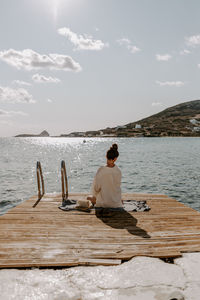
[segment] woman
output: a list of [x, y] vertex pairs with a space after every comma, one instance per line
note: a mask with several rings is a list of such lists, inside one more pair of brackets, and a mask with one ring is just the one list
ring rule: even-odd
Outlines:
[[106, 159], [107, 157], [107, 165], [99, 168], [95, 176], [92, 187], [92, 197], [86, 198], [91, 201], [96, 207], [101, 207], [118, 208], [123, 207], [121, 197], [121, 172], [119, 168], [115, 164], [116, 161], [119, 155], [118, 148], [117, 144], [113, 144], [111, 148], [107, 152]]

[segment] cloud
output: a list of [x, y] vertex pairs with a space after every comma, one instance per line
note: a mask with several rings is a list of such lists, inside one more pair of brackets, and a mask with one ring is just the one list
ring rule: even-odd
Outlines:
[[126, 38], [120, 38], [122, 39], [118, 39], [117, 42], [120, 43], [118, 44], [122, 46], [123, 45], [127, 45], [131, 44], [131, 43], [130, 39]]
[[137, 46], [128, 45], [127, 47], [130, 51], [130, 52], [134, 54], [142, 50], [139, 49], [141, 48], [135, 47]]
[[179, 52], [181, 53], [179, 54], [183, 55], [187, 55], [191, 53], [192, 52], [186, 49], [183, 50]]
[[14, 124], [9, 120], [10, 121], [6, 120], [0, 119], [0, 124], [2, 125], [11, 126]]
[[0, 101], [10, 103], [33, 103], [37, 102], [33, 99], [33, 97], [26, 89], [22, 88], [15, 89], [8, 87], [4, 87], [0, 86]]
[[154, 102], [153, 101], [152, 106], [162, 106], [162, 103], [160, 102]]
[[161, 86], [171, 86], [180, 87], [184, 85], [184, 82], [180, 81], [167, 81], [163, 82], [157, 81], [155, 82]]
[[15, 80], [11, 83], [19, 85], [31, 86], [31, 84], [27, 82], [19, 80]]
[[185, 40], [187, 45], [193, 47], [200, 45], [200, 35], [192, 35], [194, 36], [186, 37]]
[[17, 115], [24, 116], [28, 116], [28, 114], [21, 111], [7, 111], [0, 109], [0, 117], [3, 117], [1, 116], [6, 117], [12, 117]]
[[117, 41], [120, 46], [124, 46], [122, 45], [126, 46], [126, 47], [130, 52], [134, 54], [141, 51], [141, 49], [132, 44], [132, 42], [127, 38], [123, 38], [118, 40]]
[[81, 35], [78, 35], [70, 30], [69, 28], [65, 27], [58, 29], [58, 33], [63, 36], [64, 36], [75, 46], [74, 50], [94, 50], [98, 51], [108, 46], [107, 42], [106, 44], [100, 40], [96, 40], [90, 35], [85, 34]]
[[173, 57], [171, 55], [167, 54], [162, 55], [158, 54], [156, 54], [156, 59], [159, 61], [168, 61]]
[[17, 51], [13, 49], [8, 49], [10, 50], [0, 51], [0, 59], [5, 62], [14, 67], [20, 70], [24, 69], [29, 71], [37, 69], [49, 69], [53, 70], [76, 71], [80, 71], [82, 67], [69, 56], [57, 54], [42, 54], [42, 55], [30, 49], [26, 49], [22, 51]]
[[32, 80], [38, 83], [56, 83], [60, 82], [60, 79], [53, 77], [47, 77], [43, 75], [36, 73], [38, 74], [34, 74], [32, 77]]

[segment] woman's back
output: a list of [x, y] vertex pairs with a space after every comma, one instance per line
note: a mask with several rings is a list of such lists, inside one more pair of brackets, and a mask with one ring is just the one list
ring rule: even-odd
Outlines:
[[118, 207], [122, 207], [121, 196], [121, 171], [116, 165], [112, 167], [104, 166], [99, 168], [94, 179], [92, 190], [93, 195], [96, 197], [96, 207], [110, 207], [114, 208]]

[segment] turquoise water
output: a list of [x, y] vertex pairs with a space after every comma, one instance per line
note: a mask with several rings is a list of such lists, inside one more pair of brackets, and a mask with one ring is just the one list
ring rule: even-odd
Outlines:
[[105, 158], [106, 152], [113, 142], [118, 143], [120, 155], [117, 163], [122, 172], [122, 192], [136, 193], [161, 193], [171, 196], [195, 209], [200, 210], [200, 161], [199, 156], [200, 142], [200, 138], [92, 138], [86, 138], [86, 143], [83, 143], [83, 138], [0, 138], [0, 214], [4, 213], [10, 208], [27, 199], [32, 195], [37, 193], [36, 176], [36, 161], [41, 161], [44, 176], [46, 193], [61, 192], [60, 171], [60, 161], [65, 159], [69, 183], [69, 192], [89, 192], [93, 178], [98, 167], [105, 164]]

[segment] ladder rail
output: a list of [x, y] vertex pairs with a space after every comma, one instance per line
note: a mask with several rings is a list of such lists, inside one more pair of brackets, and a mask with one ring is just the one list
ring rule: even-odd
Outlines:
[[[38, 198], [34, 205], [32, 206], [35, 207], [36, 207], [40, 200], [41, 200], [45, 193], [44, 180], [42, 170], [41, 163], [38, 161], [37, 160], [36, 169], [37, 180], [38, 194]], [[42, 192], [41, 190], [42, 187]]]
[[66, 170], [65, 162], [63, 159], [61, 162], [61, 178], [62, 194], [62, 200], [63, 202], [68, 199], [68, 182]]

